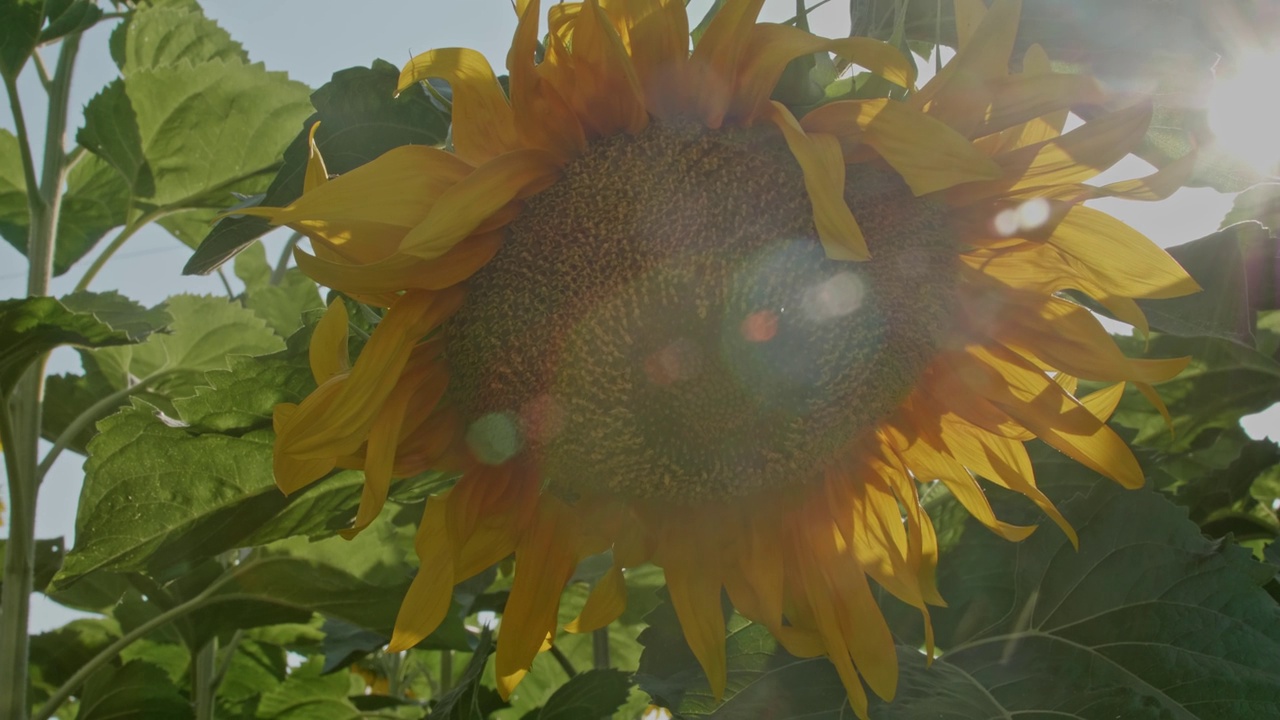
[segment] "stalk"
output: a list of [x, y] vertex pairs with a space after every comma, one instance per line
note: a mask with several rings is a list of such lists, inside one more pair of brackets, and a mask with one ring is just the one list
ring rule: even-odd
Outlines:
[[[5, 458], [10, 492], [10, 521], [0, 605], [0, 717], [19, 720], [28, 716], [27, 700], [29, 639], [28, 625], [35, 559], [35, 514], [38, 485], [38, 454], [41, 423], [45, 357], [38, 358], [23, 376], [1, 415]], [[79, 32], [63, 39], [55, 72], [48, 86], [48, 108], [42, 170], [37, 186], [33, 156], [15, 79], [5, 80], [19, 142], [27, 188], [29, 223], [27, 253], [29, 265], [28, 296], [47, 296], [51, 277], [62, 191], [68, 163], [64, 148], [72, 71], [80, 42]]]

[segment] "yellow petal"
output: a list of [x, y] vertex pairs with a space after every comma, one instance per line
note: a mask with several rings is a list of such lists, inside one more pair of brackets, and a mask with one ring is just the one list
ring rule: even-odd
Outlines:
[[398, 93], [417, 83], [433, 78], [444, 79], [452, 89], [452, 128], [455, 151], [462, 158], [473, 164], [479, 164], [519, 147], [513, 113], [490, 65], [481, 53], [467, 48], [446, 48], [426, 52], [415, 57], [402, 69], [397, 88]]
[[1054, 230], [1048, 241], [1091, 271], [1094, 277], [1108, 287], [1126, 288], [1122, 295], [1133, 298], [1167, 298], [1183, 296], [1200, 290], [1199, 286], [1171, 256], [1140, 233], [1108, 214], [1083, 206], [1074, 206]]
[[970, 137], [980, 124], [990, 103], [991, 86], [1008, 75], [1008, 64], [1015, 42], [1021, 10], [1021, 0], [995, 0], [966, 43], [966, 51], [959, 54], [949, 63], [922, 89], [907, 100], [914, 108], [926, 110], [929, 114], [945, 122], [966, 137]]
[[350, 370], [350, 359], [348, 347], [348, 316], [344, 300], [338, 298], [331, 303], [313, 332], [309, 347], [309, 363], [317, 385], [322, 384], [333, 376]]
[[364, 441], [375, 416], [394, 388], [413, 348], [424, 335], [454, 312], [461, 302], [461, 293], [450, 290], [437, 294], [416, 291], [407, 293], [392, 306], [365, 346], [341, 389], [322, 412], [317, 410], [327, 399], [316, 391], [299, 405], [297, 421], [285, 428], [277, 438], [277, 451], [303, 458], [349, 455], [355, 452]]
[[943, 123], [901, 103], [884, 98], [867, 100], [845, 101], [828, 104], [806, 116], [800, 124], [809, 132], [827, 133], [859, 140], [871, 146], [900, 174], [917, 196], [945, 189], [963, 183], [1000, 178], [1003, 171], [997, 164], [977, 150], [970, 142]]
[[553, 152], [565, 159], [573, 157], [585, 147], [586, 140], [582, 125], [563, 97], [539, 75], [535, 68], [534, 59], [539, 42], [538, 34], [540, 17], [539, 1], [521, 2], [518, 7], [519, 23], [507, 57], [507, 65], [509, 73], [511, 102], [516, 130], [521, 146], [540, 148]]
[[1080, 399], [1081, 404], [1102, 421], [1106, 422], [1114, 412], [1123, 396], [1126, 383], [1116, 383], [1106, 388], [1094, 392]]
[[910, 87], [914, 79], [914, 66], [896, 49], [884, 42], [862, 37], [829, 40], [788, 25], [765, 23], [752, 26], [749, 30], [749, 37], [736, 72], [735, 88], [727, 116], [740, 123], [767, 114], [767, 103], [788, 63], [799, 57], [828, 50], [904, 87]]
[[918, 479], [925, 481], [936, 479], [941, 481], [953, 495], [972, 516], [994, 532], [1007, 540], [1016, 542], [1026, 538], [1035, 530], [1035, 526], [1019, 526], [1003, 522], [996, 517], [988, 499], [978, 483], [960, 463], [949, 454], [938, 449], [925, 442], [916, 442], [902, 452], [904, 460]]
[[1129, 488], [1141, 487], [1145, 481], [1145, 476], [1128, 446], [1107, 426], [1029, 363], [1001, 346], [971, 346], [966, 350], [972, 358], [997, 374], [999, 378], [993, 383], [980, 372], [968, 372], [965, 379], [977, 389], [1048, 444], [1093, 470]]
[[580, 633], [590, 632], [604, 627], [618, 618], [625, 609], [627, 596], [625, 578], [621, 567], [615, 562], [606, 573], [597, 582], [578, 617], [566, 626], [567, 632]]
[[1033, 190], [1086, 181], [1107, 169], [1137, 146], [1150, 124], [1152, 109], [1150, 103], [1143, 103], [1090, 122], [1060, 137], [999, 155], [994, 158], [1004, 171], [1003, 179], [953, 188], [948, 194], [948, 201], [955, 205], [964, 205], [987, 199], [1020, 193], [1034, 195]]
[[844, 198], [845, 165], [836, 139], [830, 135], [806, 133], [785, 106], [775, 101], [771, 103], [772, 111], [769, 118], [780, 130], [803, 172], [807, 191], [814, 210], [814, 217], [820, 239], [828, 257], [837, 260], [865, 261], [871, 258], [865, 239]]
[[568, 534], [577, 522], [558, 500], [543, 495], [531, 528], [516, 547], [516, 573], [504, 613], [502, 630], [499, 635], [495, 666], [499, 692], [504, 699], [508, 698], [523, 672], [527, 670], [549, 634], [554, 632], [561, 594], [578, 561], [576, 543]]
[[433, 632], [443, 620], [451, 602], [454, 584], [453, 563], [453, 549], [450, 544], [445, 523], [446, 496], [429, 497], [415, 539], [415, 548], [420, 561], [419, 568], [397, 614], [393, 634], [388, 647], [388, 652], [401, 652], [415, 646]]
[[255, 207], [239, 210], [235, 213], [265, 217], [277, 225], [286, 224], [324, 242], [326, 247], [349, 262], [370, 263], [390, 255], [408, 230], [417, 226], [446, 191], [472, 172], [472, 167], [454, 155], [432, 147], [409, 145], [392, 149], [372, 161], [315, 188], [284, 208]]
[[[273, 472], [276, 483], [281, 492], [287, 496], [309, 485], [327, 474], [336, 467], [335, 457], [325, 457], [310, 459], [296, 458], [278, 450], [273, 454]], [[282, 403], [275, 406], [273, 414], [273, 423], [278, 437], [284, 427], [288, 425], [296, 415], [298, 406], [291, 403]]]
[[326, 167], [315, 140], [315, 136], [321, 122], [316, 121], [309, 130], [308, 139], [309, 156], [304, 175], [303, 188], [303, 195], [311, 191], [328, 181], [328, 175]]
[[[385, 503], [390, 489], [401, 431], [410, 402], [417, 398], [417, 390], [428, 382], [439, 371], [436, 363], [422, 362], [408, 368], [397, 383], [394, 390], [375, 418], [370, 429], [363, 467], [365, 478], [357, 514], [352, 527], [339, 532], [344, 538], [350, 539], [372, 523]], [[442, 395], [444, 388], [440, 385], [439, 391]]]
[[503, 232], [492, 232], [468, 237], [434, 260], [422, 260], [408, 255], [394, 255], [384, 260], [364, 265], [352, 265], [324, 260], [295, 248], [294, 255], [299, 268], [307, 275], [322, 285], [350, 294], [369, 294], [392, 293], [410, 289], [439, 290], [464, 282], [494, 257], [503, 242]]
[[695, 108], [707, 127], [715, 129], [721, 126], [730, 107], [736, 82], [736, 72], [751, 31], [763, 4], [763, 0], [727, 0], [716, 14], [691, 54], [689, 65], [691, 73], [689, 91], [692, 95], [687, 99]]
[[[722, 610], [718, 550], [713, 543], [672, 542], [665, 538], [657, 559], [664, 569], [671, 601], [686, 640], [707, 677], [714, 697], [718, 702], [723, 696], [727, 679], [724, 617]], [[712, 540], [705, 531], [700, 534], [702, 540]]]
[[1055, 116], [1054, 122], [1035, 127], [1034, 132], [1017, 132], [1017, 143], [1003, 138], [1000, 150], [1007, 151], [1057, 137], [1057, 132], [1050, 135], [1046, 131], [1056, 123], [1056, 115], [1065, 116], [1072, 106], [1082, 104], [1100, 104], [1106, 97], [1095, 79], [1089, 76], [1056, 73], [1029, 75], [1025, 74], [1008, 77], [993, 87], [992, 100], [981, 125], [975, 132], [979, 136], [1007, 130], [1050, 114]]
[[586, 0], [574, 26], [572, 53], [574, 80], [574, 93], [568, 99], [580, 119], [599, 136], [608, 136], [622, 132], [637, 133], [647, 125], [648, 117], [644, 104], [644, 94], [634, 68], [615, 30], [596, 0]]
[[406, 235], [399, 248], [402, 253], [429, 260], [440, 257], [460, 241], [478, 229], [483, 223], [513, 200], [521, 198], [545, 188], [558, 176], [558, 157], [546, 150], [526, 149], [510, 152], [487, 163], [461, 181], [444, 192], [422, 221]]
[[630, 55], [637, 77], [644, 92], [645, 103], [650, 113], [661, 118], [669, 118], [683, 110], [684, 86], [687, 81], [687, 73], [689, 34], [688, 19], [683, 0], [622, 0], [619, 9], [628, 30]]

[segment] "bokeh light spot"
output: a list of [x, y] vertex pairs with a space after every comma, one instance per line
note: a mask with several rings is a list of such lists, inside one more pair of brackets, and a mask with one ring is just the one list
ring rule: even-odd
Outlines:
[[515, 415], [507, 412], [497, 412], [484, 415], [475, 421], [468, 427], [465, 438], [468, 446], [474, 456], [483, 463], [491, 465], [499, 465], [514, 457], [522, 447], [521, 433]]
[[829, 321], [849, 314], [861, 307], [866, 291], [864, 281], [852, 272], [841, 272], [808, 289], [803, 299], [802, 310], [808, 319], [818, 322]]
[[759, 343], [767, 342], [773, 339], [777, 334], [779, 317], [777, 313], [770, 310], [761, 310], [748, 315], [741, 324], [740, 330], [742, 335], [748, 342]]

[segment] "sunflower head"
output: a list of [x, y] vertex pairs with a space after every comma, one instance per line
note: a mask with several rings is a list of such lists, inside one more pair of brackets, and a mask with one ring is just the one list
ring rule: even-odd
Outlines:
[[[1032, 531], [996, 519], [977, 478], [1025, 494], [1074, 539], [1071, 528], [1038, 488], [1023, 443], [1037, 438], [1126, 487], [1144, 482], [1133, 455], [1105, 423], [1127, 382], [1159, 401], [1149, 385], [1177, 374], [1184, 361], [1126, 359], [1091, 312], [1061, 293], [1081, 292], [1145, 332], [1136, 298], [1172, 297], [1196, 290], [1194, 282], [1151, 241], [1084, 202], [1104, 195], [1153, 200], [1177, 188], [1190, 162], [1176, 163], [1147, 178], [1100, 187], [1084, 184], [1139, 142], [1151, 117], [1148, 105], [1123, 108], [1064, 133], [1068, 110], [1105, 99], [1091, 78], [1053, 73], [1035, 46], [1009, 71], [1020, 3], [957, 0], [960, 53], [919, 90], [909, 61], [886, 44], [863, 38], [826, 40], [790, 26], [756, 22], [762, 0], [726, 1], [691, 52], [684, 4], [675, 0], [590, 0], [552, 5], [540, 54], [538, 1], [521, 0], [505, 90], [484, 57], [465, 49], [435, 50], [414, 58], [401, 74], [401, 89], [437, 77], [452, 88], [452, 148], [404, 146], [333, 180], [314, 151], [303, 196], [286, 207], [247, 210], [305, 233], [313, 250], [295, 255], [301, 268], [322, 283], [386, 312], [357, 360], [347, 356], [345, 304], [335, 301], [313, 335], [310, 358], [318, 388], [300, 404], [277, 407], [276, 474], [282, 490], [292, 493], [338, 467], [363, 469], [367, 484], [351, 535], [375, 517], [394, 479], [433, 469], [458, 472], [457, 485], [428, 500], [416, 539], [421, 568], [402, 606], [392, 646], [409, 648], [435, 629], [447, 611], [453, 586], [513, 554], [517, 568], [497, 645], [498, 689], [509, 694], [554, 631], [560, 593], [583, 558], [611, 550], [613, 563], [568, 631], [593, 631], [624, 610], [626, 571], [648, 561], [662, 567], [685, 635], [718, 696], [725, 686], [723, 594], [795, 655], [830, 657], [859, 716], [866, 717], [867, 689], [891, 699], [897, 675], [892, 636], [873, 598], [875, 584], [922, 611], [942, 602], [932, 582], [938, 542], [916, 491], [920, 483], [941, 483], [990, 530], [1015, 541]], [[841, 99], [800, 114], [770, 97], [792, 59], [832, 52], [900, 87], [893, 98]], [[1092, 394], [1077, 393], [1080, 379], [1104, 385]]]

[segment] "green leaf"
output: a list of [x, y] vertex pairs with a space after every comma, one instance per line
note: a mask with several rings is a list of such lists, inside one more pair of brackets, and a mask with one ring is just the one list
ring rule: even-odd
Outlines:
[[48, 24], [39, 36], [39, 43], [44, 44], [69, 34], [86, 30], [94, 26], [103, 16], [102, 10], [90, 0], [56, 0], [52, 2], [46, 2], [45, 14], [48, 19]]
[[[1237, 426], [1240, 418], [1265, 409], [1280, 399], [1280, 364], [1256, 351], [1228, 340], [1209, 337], [1179, 337], [1171, 335], [1153, 335], [1145, 345], [1139, 339], [1131, 338], [1122, 343], [1131, 356], [1168, 357], [1191, 356], [1191, 364], [1177, 378], [1160, 384], [1157, 390], [1172, 414], [1172, 432], [1161, 416], [1135, 391], [1128, 391], [1113, 419], [1115, 423], [1138, 430], [1135, 442], [1168, 452], [1182, 452], [1202, 446], [1201, 435], [1207, 431], [1229, 429]], [[1207, 443], [1212, 441], [1212, 435], [1206, 435]]]
[[233, 191], [258, 192], [266, 182], [261, 177], [275, 170], [278, 158], [293, 133], [292, 128], [306, 114], [306, 88], [281, 73], [267, 72], [262, 66], [212, 60], [198, 65], [176, 65], [140, 70], [110, 84], [85, 107], [86, 122], [76, 140], [115, 167], [125, 177], [136, 199], [150, 206], [172, 209], [225, 206]]
[[[297, 403], [316, 387], [308, 362], [308, 346], [312, 330], [308, 329], [294, 334], [287, 342], [287, 348], [275, 353], [255, 356], [238, 355], [226, 357], [226, 369], [208, 370], [192, 395], [174, 400], [174, 405], [180, 418], [196, 431], [234, 433], [255, 429], [270, 428], [273, 409], [277, 404], [287, 402]], [[246, 314], [237, 308], [236, 318], [244, 318]], [[261, 337], [266, 338], [262, 330], [255, 330]]]
[[12, 133], [0, 127], [0, 232], [18, 251], [25, 251], [27, 228], [29, 224], [25, 176], [21, 160], [21, 153], [19, 141]]
[[215, 22], [206, 18], [195, 0], [164, 0], [143, 5], [114, 30], [110, 39], [111, 55], [124, 75], [129, 75], [135, 72], [181, 64], [196, 64], [219, 61], [248, 64], [249, 58], [243, 47]]
[[223, 298], [205, 296], [179, 295], [167, 299], [165, 309], [173, 318], [169, 333], [153, 335], [137, 346], [96, 351], [88, 355], [92, 365], [117, 389], [132, 384], [134, 378], [144, 378], [159, 372], [176, 372], [143, 395], [166, 411], [171, 411], [167, 398], [191, 396], [203, 382], [203, 372], [227, 369], [229, 355], [260, 355], [281, 350], [285, 343], [250, 311]]
[[281, 685], [263, 695], [258, 707], [256, 717], [260, 720], [359, 720], [361, 713], [348, 699], [351, 688], [350, 675], [345, 673], [322, 675], [320, 658], [314, 658], [293, 671]]
[[29, 664], [32, 670], [32, 687], [38, 689], [41, 700], [45, 699], [91, 659], [121, 636], [119, 625], [115, 620], [107, 618], [84, 618], [74, 620], [57, 629], [31, 636]]
[[80, 699], [76, 720], [118, 720], [123, 717], [132, 720], [179, 720], [193, 717], [191, 705], [179, 692], [163, 669], [142, 661], [132, 661], [121, 667], [105, 666], [93, 674], [86, 683]]
[[215, 717], [224, 720], [251, 720], [255, 715], [261, 697], [278, 689], [288, 676], [288, 653], [284, 648], [251, 640], [242, 636], [233, 653], [227, 660], [227, 670], [215, 698], [216, 706]]
[[[76, 542], [54, 582], [55, 587], [64, 587], [75, 578], [96, 570], [131, 571], [171, 563], [186, 557], [206, 557], [226, 549], [228, 545], [212, 546], [205, 537], [191, 536], [201, 522], [221, 513], [231, 513], [248, 501], [274, 489], [271, 471], [271, 434], [258, 430], [237, 438], [219, 435], [192, 435], [159, 419], [153, 409], [136, 400], [133, 406], [100, 422], [100, 433], [89, 446], [90, 454], [76, 522]], [[245, 534], [252, 531], [252, 526], [223, 530]]]
[[626, 674], [618, 670], [598, 669], [579, 673], [554, 692], [544, 705], [537, 716], [538, 720], [576, 720], [582, 718], [608, 718], [627, 701], [631, 684]]
[[296, 268], [287, 268], [278, 279], [273, 278], [272, 268], [267, 262], [264, 247], [255, 243], [235, 257], [235, 273], [245, 284], [244, 304], [265, 321], [282, 337], [288, 337], [301, 326], [304, 313], [324, 309], [316, 283], [304, 275]]
[[401, 600], [411, 581], [416, 564], [412, 546], [413, 526], [392, 523], [389, 508], [370, 527], [350, 541], [335, 537], [315, 542], [297, 536], [258, 549], [253, 556], [236, 567], [229, 582], [220, 588], [216, 596], [236, 598], [237, 603], [219, 602], [200, 612], [203, 625], [241, 622], [246, 613], [237, 602], [261, 603], [320, 613], [390, 637]]
[[[141, 308], [115, 294], [85, 294], [71, 298], [74, 309], [53, 298], [43, 297], [0, 301], [0, 395], [6, 394], [14, 385], [28, 365], [40, 355], [62, 345], [70, 345], [87, 348], [100, 348], [138, 343], [154, 327], [135, 322], [136, 316], [119, 314], [127, 304], [141, 313]], [[125, 322], [125, 326], [117, 329], [110, 320]], [[99, 311], [104, 313], [104, 319], [96, 315]]]
[[40, 35], [40, 31], [44, 18], [44, 0], [4, 0], [0, 5], [0, 75], [7, 80], [15, 80], [36, 46]]
[[1241, 222], [1205, 237], [1167, 249], [1170, 253], [1203, 288], [1202, 292], [1179, 298], [1137, 301], [1153, 328], [1161, 332], [1192, 337], [1207, 336], [1226, 338], [1251, 347], [1255, 345], [1255, 312], [1275, 309], [1279, 300], [1276, 277], [1277, 239], [1257, 222]]
[[[316, 112], [306, 120], [284, 154], [284, 163], [259, 204], [270, 206], [285, 206], [301, 195], [305, 169], [309, 155], [308, 134], [312, 124], [321, 123], [315, 138], [330, 173], [345, 173], [398, 146], [409, 144], [437, 145], [443, 142], [448, 132], [448, 117], [422, 89], [413, 87], [396, 97], [395, 90], [399, 73], [395, 66], [378, 59], [370, 68], [356, 67], [336, 72], [329, 83], [312, 93], [311, 100]], [[205, 274], [217, 268], [272, 228], [261, 218], [229, 217], [219, 222], [201, 244], [184, 269], [185, 274]]]

